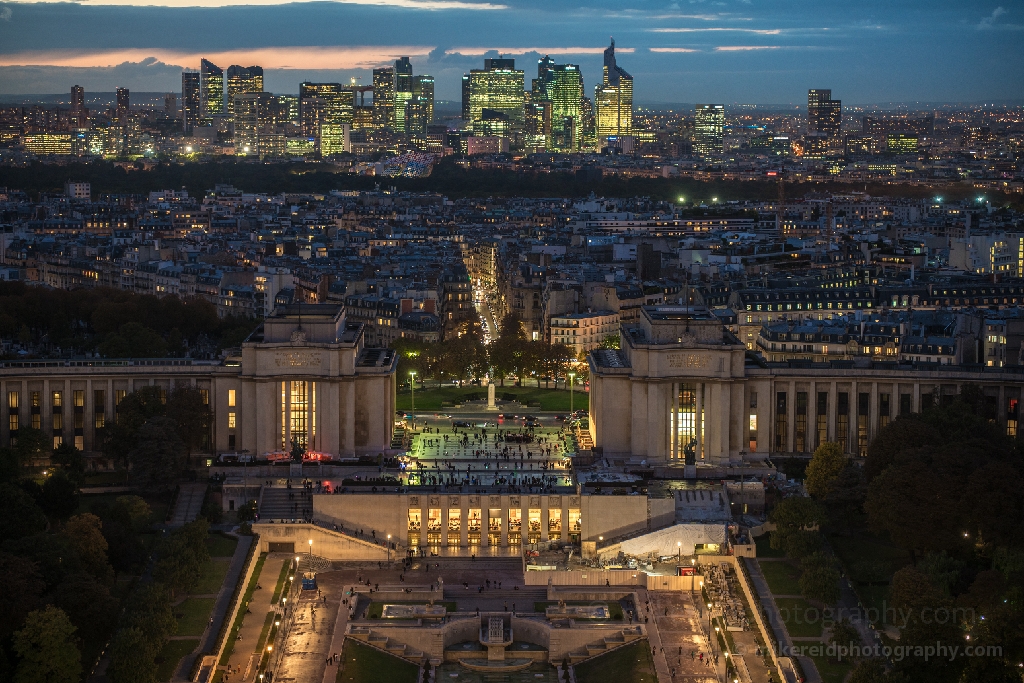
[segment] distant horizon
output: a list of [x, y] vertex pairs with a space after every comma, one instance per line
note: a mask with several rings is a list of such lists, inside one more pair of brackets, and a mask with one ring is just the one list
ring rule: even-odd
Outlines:
[[[1024, 99], [1006, 99], [1008, 100], [909, 102], [879, 102], [863, 103], [843, 101], [844, 112], [850, 108], [860, 109], [883, 110], [887, 108], [906, 108], [912, 111], [921, 111], [939, 108], [968, 107], [1015, 107], [1024, 106]], [[719, 100], [700, 101], [700, 104], [721, 104], [727, 107], [754, 107], [766, 110], [806, 109], [807, 102], [726, 102]], [[56, 104], [69, 103], [70, 85], [66, 93], [0, 93], [0, 103], [11, 104], [16, 100], [33, 100], [41, 102], [62, 98], [64, 102], [53, 102]], [[634, 103], [634, 109], [682, 109], [693, 108], [699, 102], [643, 101]], [[130, 90], [132, 95], [155, 103], [169, 92], [180, 96], [180, 91], [166, 90], [145, 91], [141, 90]], [[90, 97], [108, 98], [114, 100], [115, 90], [105, 91], [101, 90], [93, 91], [85, 90], [87, 104]], [[437, 106], [448, 105], [454, 107], [460, 106], [460, 100], [440, 99], [435, 100]], [[297, 96], [297, 92], [290, 92], [265, 90], [270, 94]]]

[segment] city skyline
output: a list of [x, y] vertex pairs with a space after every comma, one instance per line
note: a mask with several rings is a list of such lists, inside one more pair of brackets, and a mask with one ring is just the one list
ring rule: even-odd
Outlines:
[[[372, 83], [372, 69], [409, 55], [420, 71], [434, 75], [438, 100], [458, 100], [460, 77], [485, 59], [506, 55], [526, 64], [549, 54], [559, 63], [579, 64], [587, 91], [600, 83], [602, 53], [611, 35], [636, 81], [636, 103], [724, 102], [801, 103], [808, 88], [831, 87], [850, 105], [894, 101], [963, 102], [1004, 101], [1024, 98], [1024, 86], [1003, 76], [1024, 66], [1024, 55], [1014, 47], [1024, 25], [1021, 10], [1013, 6], [905, 3], [896, 9], [877, 2], [822, 7], [796, 2], [770, 8], [738, 1], [716, 5], [711, 13], [702, 3], [657, 6], [603, 3], [555, 12], [531, 2], [470, 2], [411, 0], [400, 2], [236, 6], [219, 0], [201, 8], [128, 5], [117, 8], [86, 4], [6, 3], [0, 10], [0, 94], [63, 93], [77, 82], [88, 91], [112, 91], [119, 86], [138, 91], [178, 91], [182, 67], [196, 68], [204, 57], [218, 64], [260, 64], [265, 70], [265, 90], [292, 93], [300, 81]], [[955, 44], [956, 49], [937, 49], [942, 44]]]

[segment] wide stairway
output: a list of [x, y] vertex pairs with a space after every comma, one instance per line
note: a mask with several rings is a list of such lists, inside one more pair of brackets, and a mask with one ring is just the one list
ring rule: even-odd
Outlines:
[[366, 644], [387, 653], [419, 664], [423, 658], [423, 653], [413, 649], [404, 644], [393, 642], [387, 637], [373, 631], [367, 627], [359, 627], [353, 626], [349, 632], [349, 636]]
[[207, 488], [207, 483], [189, 483], [181, 484], [175, 503], [169, 526], [180, 527], [193, 521], [197, 518], [202, 508]]
[[506, 601], [510, 604], [514, 603], [521, 606], [516, 612], [533, 612], [535, 602], [544, 602], [548, 600], [546, 587], [521, 587], [517, 590], [511, 589], [498, 589], [488, 588], [482, 593], [477, 592], [476, 586], [472, 585], [468, 591], [460, 584], [446, 584], [444, 590], [444, 599], [454, 601], [465, 599], [470, 592], [473, 598], [477, 599], [498, 600]]
[[[312, 496], [300, 487], [291, 489], [283, 488], [263, 488], [259, 512], [261, 521], [276, 520], [301, 520], [311, 517], [313, 512]], [[289, 499], [289, 494], [293, 495]]]
[[613, 635], [605, 637], [600, 640], [574, 651], [569, 654], [570, 663], [574, 665], [587, 659], [606, 653], [635, 641], [643, 637], [642, 631], [637, 627], [625, 628]]

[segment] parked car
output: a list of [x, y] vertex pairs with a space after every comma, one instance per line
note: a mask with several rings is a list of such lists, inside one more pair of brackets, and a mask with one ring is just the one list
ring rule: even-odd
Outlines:
[[453, 427], [464, 428], [468, 428], [472, 426], [470, 422], [459, 420], [453, 422]]

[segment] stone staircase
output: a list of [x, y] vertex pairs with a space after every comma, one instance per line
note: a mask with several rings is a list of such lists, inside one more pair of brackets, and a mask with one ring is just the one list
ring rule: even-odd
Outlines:
[[419, 665], [423, 658], [423, 653], [413, 649], [404, 644], [393, 642], [387, 637], [375, 632], [369, 628], [353, 626], [347, 635], [352, 638], [388, 654], [401, 658]]
[[193, 521], [197, 518], [201, 510], [207, 489], [207, 483], [187, 483], [180, 486], [171, 517], [168, 523], [170, 527], [180, 527]]
[[624, 628], [620, 631], [572, 652], [568, 656], [570, 663], [574, 665], [591, 658], [607, 653], [645, 637], [638, 627]]
[[298, 555], [300, 557], [299, 566], [299, 571], [304, 573], [309, 572], [317, 573], [331, 571], [333, 570], [333, 562], [325, 558], [307, 553], [302, 553]]
[[[276, 520], [301, 520], [312, 516], [313, 512], [312, 496], [301, 487], [289, 489], [285, 488], [268, 488], [263, 488], [259, 510], [261, 521]], [[293, 498], [289, 498], [289, 493], [293, 494]]]

